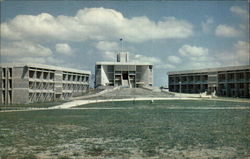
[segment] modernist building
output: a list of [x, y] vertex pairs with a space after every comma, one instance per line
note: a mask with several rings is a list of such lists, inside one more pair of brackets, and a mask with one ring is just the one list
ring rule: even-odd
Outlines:
[[194, 93], [199, 93], [207, 91], [209, 93], [213, 92], [215, 91], [218, 96], [235, 97], [239, 97], [250, 98], [250, 66], [249, 65], [245, 66], [238, 66], [226, 67], [206, 69], [187, 71], [168, 72], [169, 84], [169, 90], [173, 92]]
[[8, 63], [0, 65], [0, 103], [3, 104], [29, 103], [51, 101], [70, 98], [71, 97], [80, 95], [85, 92], [89, 87], [89, 81], [90, 71], [85, 71], [53, 66], [37, 64], [15, 64]]
[[126, 53], [119, 53], [117, 56], [117, 62], [98, 62], [96, 63], [95, 72], [95, 85], [96, 87], [101, 86], [119, 86], [130, 87], [135, 88], [133, 87], [148, 86], [152, 86], [153, 82], [153, 65], [148, 63], [139, 63], [129, 62], [128, 54]]

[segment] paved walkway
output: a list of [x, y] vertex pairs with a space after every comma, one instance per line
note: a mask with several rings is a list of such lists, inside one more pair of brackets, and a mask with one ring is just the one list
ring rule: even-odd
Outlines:
[[118, 99], [108, 99], [92, 100], [76, 100], [62, 104], [57, 106], [51, 107], [48, 109], [61, 109], [70, 108], [82, 105], [94, 103], [108, 102], [121, 101], [149, 101], [153, 100], [151, 101], [158, 100], [178, 100], [176, 99], [181, 100], [201, 100], [198, 98], [175, 98], [177, 97], [173, 98], [162, 98], [152, 97], [150, 98], [134, 98]]

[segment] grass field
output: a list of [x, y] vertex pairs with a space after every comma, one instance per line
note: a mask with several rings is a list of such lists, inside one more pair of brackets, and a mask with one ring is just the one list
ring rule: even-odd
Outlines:
[[11, 110], [22, 110], [32, 108], [47, 108], [58, 105], [65, 103], [67, 101], [55, 101], [53, 102], [48, 102], [38, 103], [22, 104], [16, 104], [4, 105], [0, 105], [0, 111]]
[[[62, 159], [71, 158], [131, 158], [250, 158], [250, 108], [250, 103], [211, 101], [203, 101], [154, 101], [152, 104], [148, 101], [99, 103], [81, 106], [82, 107], [91, 108], [84, 110], [56, 110], [36, 111], [18, 112], [0, 113], [0, 158], [21, 158], [25, 159], [38, 158], [58, 158]], [[108, 107], [116, 108], [121, 107], [130, 109], [100, 109]], [[203, 107], [217, 108], [219, 109], [198, 109]], [[234, 109], [223, 109], [232, 107], [236, 108]], [[237, 109], [244, 107], [246, 109]], [[92, 108], [101, 108], [99, 109], [90, 109]]]

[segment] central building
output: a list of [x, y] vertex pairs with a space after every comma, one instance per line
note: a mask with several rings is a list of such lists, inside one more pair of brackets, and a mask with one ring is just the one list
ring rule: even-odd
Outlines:
[[115, 62], [97, 62], [95, 68], [95, 87], [104, 86], [119, 86], [132, 88], [146, 86], [152, 86], [153, 84], [153, 65], [148, 63], [134, 62], [129, 62], [129, 58], [128, 53], [118, 53], [117, 56], [117, 61]]

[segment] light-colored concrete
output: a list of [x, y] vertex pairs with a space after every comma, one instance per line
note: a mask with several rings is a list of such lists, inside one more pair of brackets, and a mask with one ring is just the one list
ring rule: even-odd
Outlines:
[[20, 64], [10, 63], [0, 64], [0, 104], [22, 104], [38, 102], [45, 102], [66, 99], [68, 99], [72, 97], [81, 95], [87, 91], [89, 87], [90, 72], [88, 71], [79, 70], [61, 67], [47, 65], [26, 63]]

